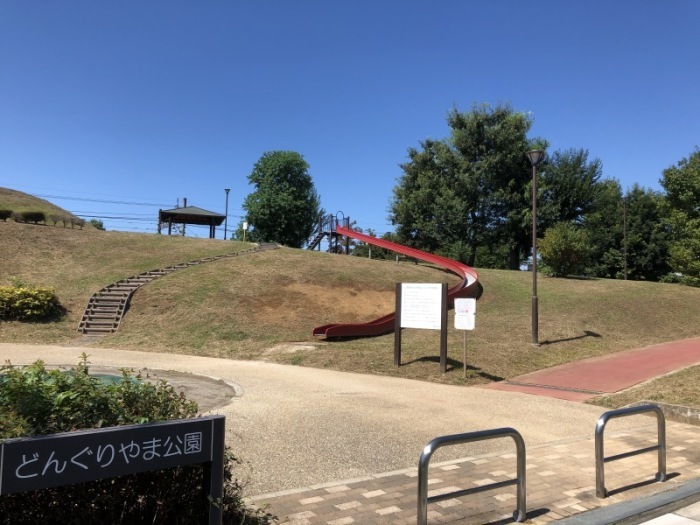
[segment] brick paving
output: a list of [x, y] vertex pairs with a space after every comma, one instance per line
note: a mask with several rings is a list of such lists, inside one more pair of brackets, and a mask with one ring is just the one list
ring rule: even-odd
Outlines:
[[[657, 468], [657, 452], [650, 452], [605, 464], [605, 481], [609, 496], [603, 500], [596, 497], [594, 433], [592, 425], [591, 436], [526, 447], [527, 523], [545, 524], [592, 509], [667, 490], [673, 486], [700, 477], [700, 427], [666, 421], [668, 482], [659, 483], [654, 480]], [[412, 525], [416, 523], [417, 505], [417, 478], [418, 450], [414, 468], [259, 496], [252, 498], [253, 503], [277, 516], [280, 524], [293, 525]], [[432, 462], [429, 470], [428, 497], [516, 478], [516, 460], [514, 451], [464, 458], [447, 462]], [[442, 501], [428, 505], [428, 524], [474, 524], [478, 523], [499, 524], [512, 523], [516, 504], [516, 489], [515, 485]], [[605, 432], [605, 457], [657, 444], [656, 422], [649, 417], [649, 423], [629, 432]]]

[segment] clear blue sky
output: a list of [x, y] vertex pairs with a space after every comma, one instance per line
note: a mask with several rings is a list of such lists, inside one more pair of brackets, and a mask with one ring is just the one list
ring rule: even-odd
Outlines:
[[[603, 162], [604, 178], [617, 178], [625, 189], [636, 183], [657, 190], [662, 170], [692, 153], [700, 138], [700, 2], [693, 0], [478, 1], [348, 0], [121, 0], [117, 2], [26, 0], [1, 0], [0, 5], [0, 186], [36, 194], [81, 216], [125, 217], [141, 220], [103, 219], [108, 229], [155, 232], [158, 207], [171, 208], [184, 196], [189, 204], [224, 213], [226, 188], [230, 188], [228, 229], [239, 223], [243, 198], [253, 190], [246, 178], [263, 152], [281, 149], [300, 152], [310, 165], [310, 172], [326, 211], [342, 211], [365, 230], [390, 231], [386, 210], [408, 149], [428, 137], [443, 138], [450, 134], [444, 117], [452, 107], [468, 112], [474, 103], [510, 103], [515, 111], [531, 112], [535, 122], [530, 135], [549, 139], [552, 149], [584, 148]], [[187, 231], [207, 237], [207, 228]]]

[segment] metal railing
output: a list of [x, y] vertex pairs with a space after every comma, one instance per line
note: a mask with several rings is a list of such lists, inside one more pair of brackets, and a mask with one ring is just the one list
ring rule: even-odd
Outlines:
[[[423, 450], [419, 460], [418, 481], [418, 504], [417, 525], [427, 525], [427, 504], [517, 484], [517, 508], [513, 515], [515, 521], [522, 522], [526, 520], [526, 473], [525, 462], [526, 458], [524, 441], [519, 432], [511, 428], [501, 428], [490, 430], [444, 436], [433, 439]], [[430, 460], [435, 451], [444, 446], [462, 444], [492, 439], [510, 436], [516, 444], [517, 456], [517, 478], [439, 495], [428, 497], [428, 469]]]
[[[605, 463], [630, 457], [641, 454], [658, 450], [658, 470], [655, 476], [656, 480], [662, 482], [666, 480], [666, 447], [665, 418], [661, 409], [655, 405], [640, 405], [606, 412], [598, 420], [595, 431], [596, 475], [596, 497], [601, 498], [606, 498], [604, 466]], [[643, 448], [608, 457], [604, 457], [604, 432], [606, 424], [611, 419], [640, 414], [653, 412], [657, 419], [657, 445]]]

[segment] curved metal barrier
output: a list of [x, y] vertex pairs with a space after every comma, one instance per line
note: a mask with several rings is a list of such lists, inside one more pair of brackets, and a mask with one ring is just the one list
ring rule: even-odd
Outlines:
[[[595, 431], [596, 475], [596, 497], [601, 498], [607, 498], [604, 476], [604, 464], [613, 461], [641, 454], [658, 450], [658, 470], [655, 476], [658, 481], [662, 482], [666, 480], [666, 449], [665, 418], [661, 409], [655, 405], [640, 405], [640, 406], [625, 408], [606, 412], [598, 420]], [[645, 413], [653, 412], [657, 419], [657, 445], [631, 451], [608, 457], [604, 457], [604, 432], [607, 422], [611, 419]]]
[[[513, 515], [515, 521], [522, 522], [526, 520], [526, 470], [525, 466], [526, 454], [524, 441], [519, 432], [512, 428], [501, 428], [490, 430], [444, 436], [433, 439], [424, 449], [420, 457], [418, 475], [418, 502], [417, 525], [427, 525], [427, 507], [429, 503], [436, 502], [517, 484], [517, 508]], [[517, 456], [517, 478], [439, 495], [428, 497], [428, 469], [430, 460], [434, 452], [443, 446], [461, 444], [498, 438], [511, 437], [516, 444]]]

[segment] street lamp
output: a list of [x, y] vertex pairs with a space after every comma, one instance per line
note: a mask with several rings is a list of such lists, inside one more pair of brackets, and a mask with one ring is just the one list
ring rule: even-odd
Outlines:
[[224, 240], [227, 240], [227, 228], [228, 208], [228, 200], [230, 189], [231, 188], [225, 188], [226, 197], [225, 214], [225, 227]]
[[544, 159], [544, 151], [540, 150], [533, 150], [526, 153], [527, 158], [532, 166], [532, 266], [533, 280], [532, 303], [532, 344], [539, 346], [538, 335], [538, 308], [537, 285], [537, 236], [536, 232], [537, 214], [537, 188], [536, 181], [538, 164]]

